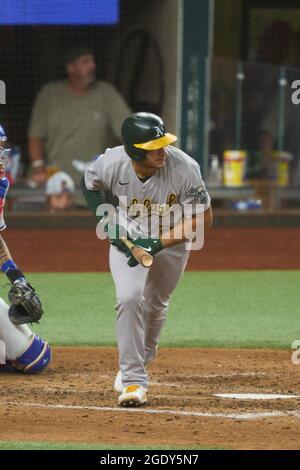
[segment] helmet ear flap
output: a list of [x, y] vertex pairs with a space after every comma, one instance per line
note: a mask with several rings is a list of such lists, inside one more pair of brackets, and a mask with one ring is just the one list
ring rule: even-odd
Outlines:
[[146, 159], [147, 153], [145, 150], [139, 149], [135, 147], [132, 145], [124, 143], [124, 147], [127, 154], [132, 160], [137, 162], [141, 162]]

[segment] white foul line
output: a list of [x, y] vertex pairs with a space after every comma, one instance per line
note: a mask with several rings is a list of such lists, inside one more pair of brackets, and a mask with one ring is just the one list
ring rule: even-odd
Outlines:
[[198, 417], [211, 418], [217, 418], [241, 420], [250, 420], [277, 417], [281, 417], [289, 415], [300, 418], [299, 413], [279, 411], [248, 413], [217, 413], [185, 411], [167, 410], [140, 408], [103, 407], [85, 405], [69, 405], [57, 404], [55, 405], [49, 404], [6, 402], [0, 402], [0, 406], [17, 406], [34, 408], [51, 409], [77, 410], [121, 412], [132, 412], [150, 414], [163, 414]]

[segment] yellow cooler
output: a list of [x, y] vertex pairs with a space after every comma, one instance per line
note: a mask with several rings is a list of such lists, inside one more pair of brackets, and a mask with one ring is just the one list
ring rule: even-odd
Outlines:
[[281, 187], [285, 187], [289, 186], [290, 178], [290, 162], [292, 161], [293, 157], [289, 152], [279, 151], [275, 151], [272, 153], [272, 157], [275, 165], [275, 179], [277, 186]]
[[238, 187], [243, 185], [246, 169], [246, 164], [247, 154], [245, 151], [235, 150], [228, 150], [224, 152], [224, 163], [223, 178], [224, 186], [233, 187]]

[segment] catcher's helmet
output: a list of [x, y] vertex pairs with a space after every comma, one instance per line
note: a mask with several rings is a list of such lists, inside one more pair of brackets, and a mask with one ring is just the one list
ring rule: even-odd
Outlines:
[[154, 114], [145, 112], [140, 112], [130, 115], [124, 122], [121, 130], [122, 138], [125, 150], [129, 157], [136, 161], [143, 161], [146, 157], [147, 151], [160, 149], [175, 142], [178, 138], [174, 135], [166, 132], [164, 123], [160, 117]]
[[8, 156], [10, 152], [10, 149], [5, 149], [5, 144], [7, 140], [7, 137], [6, 132], [3, 126], [0, 123], [0, 164], [5, 166], [7, 163]]
[[0, 123], [0, 147], [4, 146], [2, 145], [4, 144], [2, 143], [7, 141], [7, 137], [6, 132], [3, 126]]

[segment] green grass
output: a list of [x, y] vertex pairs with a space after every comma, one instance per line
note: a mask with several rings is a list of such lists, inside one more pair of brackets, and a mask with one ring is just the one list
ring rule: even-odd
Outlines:
[[[166, 326], [162, 337], [161, 346], [188, 347], [265, 348], [290, 348], [293, 341], [300, 338], [300, 318], [299, 314], [300, 294], [300, 271], [247, 271], [243, 272], [187, 272], [173, 295]], [[115, 345], [115, 313], [114, 309], [115, 295], [113, 282], [109, 273], [56, 274], [36, 273], [28, 276], [42, 297], [46, 313], [40, 325], [34, 329], [54, 345]]]
[[188, 446], [182, 447], [184, 446], [144, 446], [122, 445], [100, 444], [102, 445], [94, 444], [85, 444], [63, 443], [38, 442], [14, 441], [0, 441], [0, 451], [3, 450], [139, 450], [199, 450], [220, 450], [220, 448], [196, 447]]

